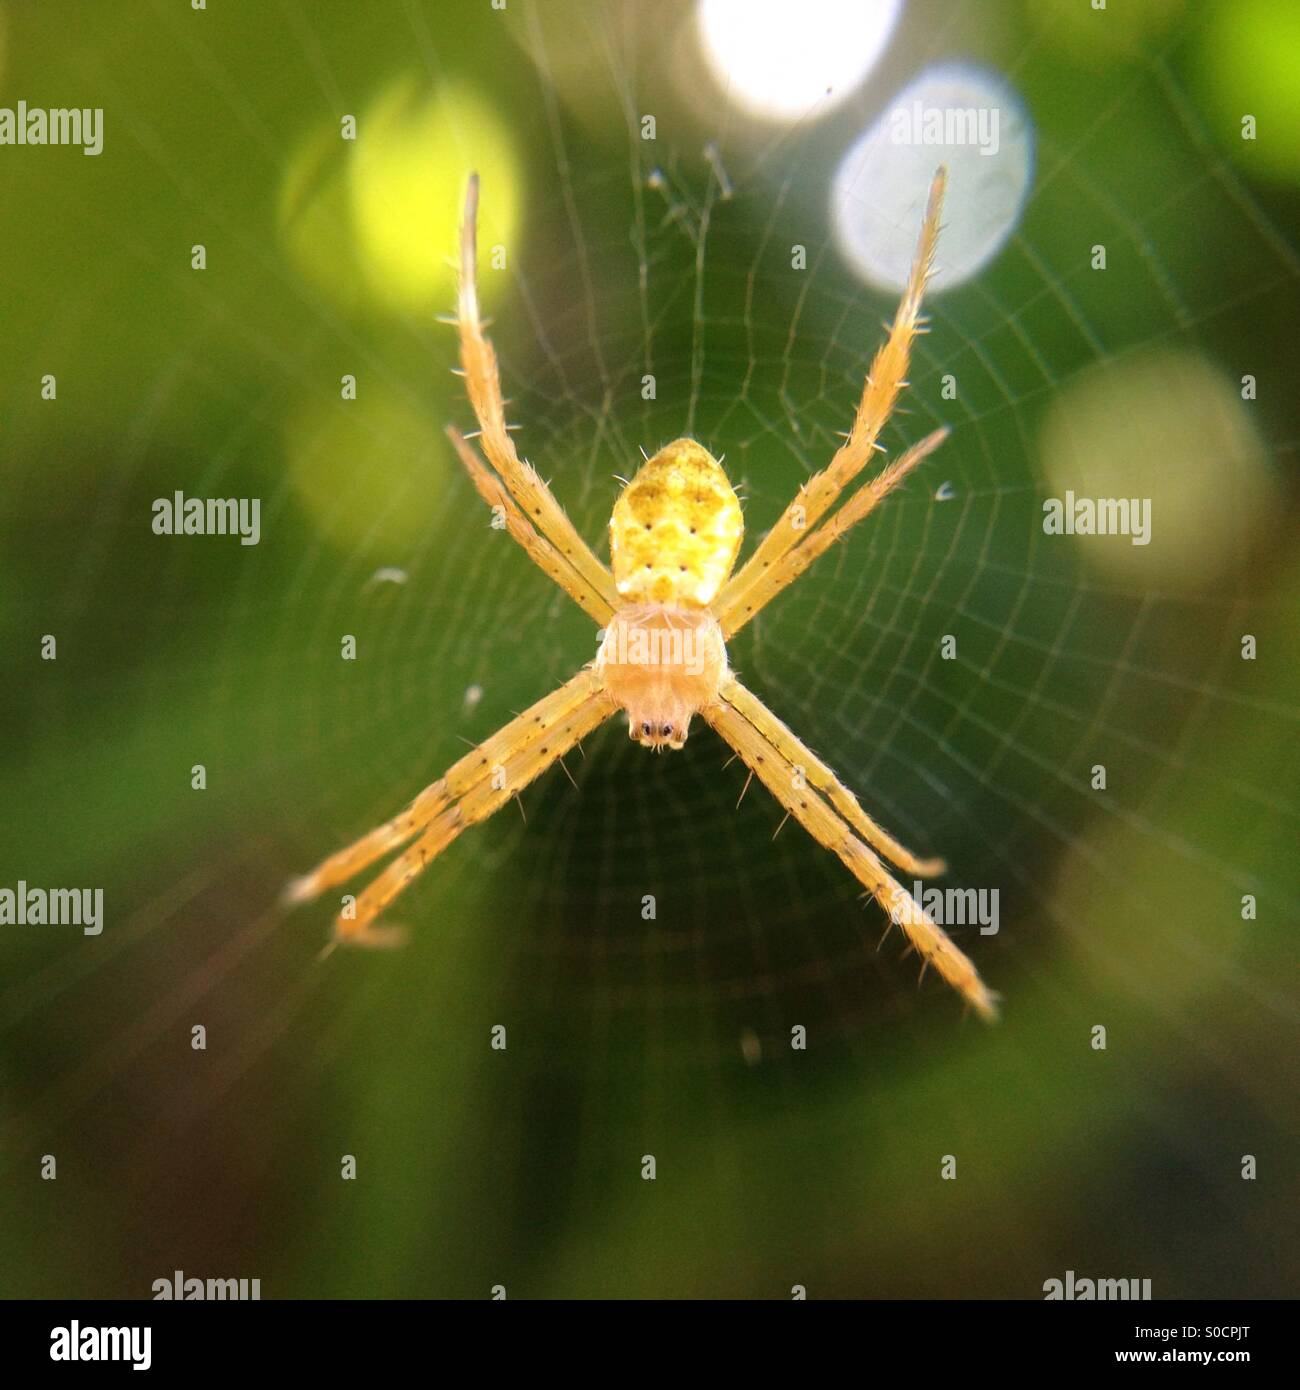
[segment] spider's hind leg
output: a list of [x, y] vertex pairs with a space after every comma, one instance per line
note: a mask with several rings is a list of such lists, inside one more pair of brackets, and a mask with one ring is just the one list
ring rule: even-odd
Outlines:
[[864, 811], [857, 799], [828, 765], [823, 762], [756, 695], [730, 674], [722, 685], [720, 694], [768, 741], [793, 769], [801, 769], [807, 781], [827, 798], [836, 811], [869, 844], [905, 872], [921, 877], [935, 877], [945, 872], [946, 866], [941, 858], [920, 858], [907, 849]]
[[786, 810], [822, 845], [834, 852], [905, 933], [916, 951], [988, 1022], [997, 1018], [996, 997], [983, 983], [975, 966], [903, 886], [890, 875], [875, 852], [854, 834], [848, 822], [839, 815], [811, 783], [797, 776], [798, 769], [731, 704], [722, 699], [700, 712], [706, 721], [730, 744]]
[[409, 883], [469, 827], [492, 816], [614, 712], [614, 705], [602, 691], [595, 691], [556, 720], [548, 722], [542, 735], [530, 738], [518, 751], [506, 753], [503, 759], [478, 779], [463, 796], [436, 816], [416, 842], [409, 847], [358, 895], [351, 913], [341, 913], [336, 920], [336, 938], [341, 942], [366, 942], [373, 932], [376, 919]]
[[[566, 720], [602, 698], [602, 680], [596, 671], [586, 668], [523, 712], [452, 765], [443, 776], [423, 790], [401, 813], [323, 861], [315, 870], [290, 882], [282, 898], [290, 906], [310, 901], [359, 874], [394, 849], [420, 837], [373, 885], [395, 881], [399, 890], [415, 873], [389, 880], [397, 865], [421, 867], [461, 831], [462, 806], [483, 783], [511, 783], [511, 768], [517, 771], [530, 749], [538, 749], [545, 760], [526, 780], [530, 780], [566, 749], [547, 737]], [[353, 916], [339, 916], [338, 939], [356, 940], [396, 891], [360, 921], [363, 901], [372, 906], [377, 897], [359, 896]]]

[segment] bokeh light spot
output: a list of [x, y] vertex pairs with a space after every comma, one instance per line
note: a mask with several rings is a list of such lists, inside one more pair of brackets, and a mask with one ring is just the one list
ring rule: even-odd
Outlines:
[[[1091, 990], [1142, 993], [1156, 988], [1163, 1008], [1222, 987], [1224, 962], [1239, 958], [1248, 927], [1237, 911], [1206, 913], [1204, 904], [1219, 900], [1224, 887], [1212, 869], [1190, 856], [1171, 859], [1170, 853], [1117, 819], [1101, 820], [1084, 841], [1070, 845], [1059, 864], [1051, 893], [1055, 917], [1072, 925], [1061, 940], [1083, 972]], [[1160, 904], [1136, 930], [1134, 904]]]
[[480, 272], [485, 277], [491, 266], [490, 248], [504, 245], [508, 263], [518, 225], [522, 186], [514, 144], [499, 113], [466, 84], [446, 84], [432, 95], [410, 76], [396, 81], [358, 117], [356, 141], [343, 140], [337, 125], [316, 129], [290, 161], [281, 184], [278, 227], [286, 253], [303, 277], [345, 309], [374, 308], [400, 314], [448, 313], [454, 288], [459, 223], [467, 176], [476, 168], [482, 177], [479, 222]]
[[1184, 10], [1186, 0], [1139, 0], [1135, 3], [1116, 0], [1102, 10], [1083, 0], [1025, 0], [1026, 19], [1039, 31], [1043, 42], [1067, 54], [1072, 60], [1097, 68], [1135, 57], [1171, 27]]
[[290, 417], [286, 430], [286, 448], [289, 471], [298, 500], [321, 534], [332, 544], [349, 555], [361, 553], [389, 559], [400, 555], [427, 533], [440, 497], [451, 470], [445, 441], [433, 421], [410, 404], [381, 387], [366, 389], [355, 401], [306, 404]]
[[799, 120], [815, 110], [828, 110], [843, 100], [868, 74], [888, 44], [901, 10], [901, 0], [802, 0], [794, 7], [784, 0], [702, 0], [697, 11], [699, 35], [708, 66], [724, 96], [750, 115], [777, 121]]
[[897, 293], [904, 286], [915, 249], [930, 183], [938, 165], [949, 169], [943, 231], [930, 288], [935, 293], [971, 278], [997, 254], [1019, 221], [1032, 179], [1033, 143], [1031, 123], [1017, 94], [997, 75], [961, 63], [930, 67], [901, 91], [843, 158], [833, 180], [831, 216], [838, 245], [855, 272], [875, 287]]
[[1237, 385], [1225, 372], [1196, 354], [1184, 351], [1164, 351], [1105, 362], [1086, 371], [1062, 387], [1043, 424], [1040, 447], [1048, 494], [1057, 497], [1150, 499], [1150, 541], [1136, 546], [1127, 535], [1053, 536], [1052, 543], [1075, 545], [1090, 565], [1113, 576], [1149, 585], [1201, 587], [1247, 556], [1274, 493], [1275, 482], [1264, 447]]
[[[1300, 35], [1300, 6], [1292, 0], [1236, 0], [1216, 6], [1202, 29], [1200, 64], [1206, 106], [1219, 142], [1243, 167], [1286, 183], [1300, 179]], [[1242, 139], [1242, 118], [1255, 117], [1255, 139]]]
[[448, 261], [454, 259], [466, 178], [476, 168], [482, 180], [478, 238], [483, 249], [501, 242], [509, 249], [517, 224], [520, 187], [513, 143], [496, 109], [463, 84], [446, 85], [430, 98], [411, 81], [399, 82], [360, 118], [356, 151], [349, 169], [349, 190], [361, 266], [376, 294], [396, 310], [444, 310], [455, 275]]
[[305, 140], [286, 167], [279, 192], [278, 225], [282, 248], [299, 274], [316, 289], [328, 295], [333, 302], [353, 311], [365, 303], [366, 292], [356, 255], [355, 238], [352, 234], [345, 168], [336, 132], [324, 127]]

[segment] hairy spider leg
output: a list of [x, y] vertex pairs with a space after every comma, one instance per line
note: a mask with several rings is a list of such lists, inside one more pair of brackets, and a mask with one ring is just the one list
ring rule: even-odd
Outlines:
[[480, 320], [476, 280], [476, 228], [478, 197], [478, 175], [470, 174], [462, 223], [457, 322], [461, 361], [468, 398], [478, 420], [484, 453], [526, 516], [612, 610], [619, 606], [612, 576], [591, 551], [534, 468], [519, 458], [507, 428], [497, 358]]
[[787, 758], [731, 703], [722, 700], [700, 712], [704, 718], [735, 751], [781, 804], [821, 845], [835, 853], [905, 934], [926, 965], [930, 965], [988, 1022], [997, 1019], [996, 999], [983, 983], [974, 965], [904, 887], [890, 875], [875, 852], [854, 834], [850, 825], [813, 786], [807, 784]]
[[925, 285], [931, 273], [947, 172], [941, 167], [933, 178], [918, 246], [908, 280], [887, 338], [872, 361], [850, 433], [828, 467], [804, 483], [781, 517], [723, 591], [719, 607], [728, 611], [744, 611], [744, 593], [809, 533], [847, 485], [858, 476], [877, 447], [878, 436], [894, 409], [901, 389], [905, 386], [913, 339], [922, 329], [920, 311]]
[[290, 882], [283, 895], [286, 903], [294, 905], [316, 899], [323, 892], [344, 883], [419, 833], [438, 815], [492, 776], [492, 771], [542, 739], [565, 718], [588, 703], [603, 687], [596, 671], [586, 668], [523, 712], [454, 763], [441, 777], [420, 792], [399, 814], [329, 857], [312, 871]]

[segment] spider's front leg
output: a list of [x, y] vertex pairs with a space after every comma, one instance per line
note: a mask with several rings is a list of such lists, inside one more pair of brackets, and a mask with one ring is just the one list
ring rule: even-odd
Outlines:
[[613, 610], [609, 604], [526, 518], [496, 474], [491, 472], [478, 457], [469, 442], [451, 425], [445, 431], [479, 495], [503, 520], [508, 532], [534, 563], [560, 587], [601, 627], [612, 617]]
[[751, 620], [779, 593], [800, 577], [815, 560], [873, 511], [879, 502], [902, 483], [911, 472], [948, 437], [949, 430], [941, 427], [891, 461], [878, 475], [860, 489], [823, 524], [765, 569], [750, 585], [727, 602], [725, 593], [718, 605], [718, 618], [728, 639]]
[[463, 214], [457, 312], [461, 367], [469, 400], [480, 427], [479, 437], [488, 459], [526, 518], [611, 614], [620, 604], [610, 573], [582, 539], [545, 482], [530, 464], [520, 459], [509, 433], [497, 359], [480, 317], [477, 284], [476, 234], [479, 184], [477, 173], [470, 175]]
[[[796, 547], [803, 548], [825, 514], [862, 471], [879, 447], [878, 438], [907, 382], [913, 339], [924, 330], [920, 311], [925, 287], [933, 266], [947, 172], [940, 167], [932, 181], [920, 235], [909, 278], [885, 342], [873, 358], [850, 432], [829, 465], [804, 483], [795, 498], [742, 567], [731, 577], [714, 607], [729, 637], [755, 614], [794, 575], [787, 561]], [[887, 468], [871, 487], [877, 489], [891, 474]], [[780, 572], [784, 581], [773, 588], [771, 580]], [[897, 477], [879, 492], [879, 496], [895, 484]]]
[[398, 815], [324, 861], [312, 872], [290, 882], [283, 897], [291, 906], [308, 901], [352, 878], [391, 851], [419, 836], [415, 843], [380, 875], [336, 921], [337, 940], [381, 944], [389, 940], [371, 925], [402, 888], [465, 829], [492, 814], [550, 766], [613, 711], [599, 674], [588, 667], [525, 711], [455, 763], [443, 776], [426, 788]]

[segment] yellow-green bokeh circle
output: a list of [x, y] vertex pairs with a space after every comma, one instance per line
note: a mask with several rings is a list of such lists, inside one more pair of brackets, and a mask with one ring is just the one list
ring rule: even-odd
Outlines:
[[358, 399], [314, 402], [299, 406], [286, 423], [286, 457], [297, 500], [326, 541], [344, 553], [368, 555], [380, 563], [398, 563], [425, 537], [450, 474], [448, 447], [439, 427], [429, 415], [388, 388], [362, 383]]
[[479, 236], [482, 266], [493, 266], [496, 247], [504, 248], [508, 265], [518, 227], [523, 192], [515, 146], [502, 115], [466, 83], [447, 83], [432, 92], [413, 77], [401, 77], [355, 117], [355, 138], [346, 139], [343, 118], [311, 130], [288, 162], [281, 181], [276, 221], [285, 255], [305, 281], [349, 312], [372, 310], [405, 316], [443, 314], [452, 310], [461, 215], [469, 172], [477, 170], [481, 181]]
[[[1230, 0], [1215, 5], [1202, 30], [1199, 63], [1203, 105], [1216, 139], [1244, 169], [1281, 182], [1300, 181], [1300, 5], [1294, 0]], [[1242, 120], [1253, 115], [1256, 126], [1254, 139], [1242, 139]]]
[[370, 292], [384, 305], [399, 312], [445, 312], [450, 308], [462, 207], [468, 174], [476, 169], [481, 179], [479, 238], [482, 259], [490, 263], [492, 248], [499, 245], [509, 253], [517, 227], [521, 188], [514, 145], [498, 110], [465, 84], [445, 84], [430, 96], [409, 79], [394, 84], [359, 119], [356, 146], [348, 166], [348, 194], [358, 262]]

